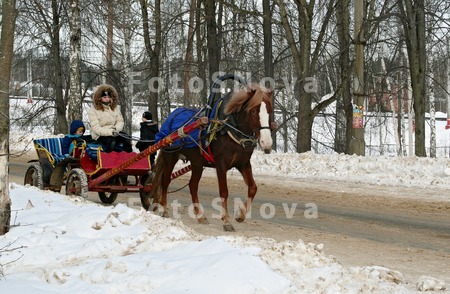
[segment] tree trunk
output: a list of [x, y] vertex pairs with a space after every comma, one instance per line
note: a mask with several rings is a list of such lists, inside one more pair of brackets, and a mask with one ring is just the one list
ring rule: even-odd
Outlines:
[[193, 58], [193, 50], [194, 32], [194, 28], [195, 12], [197, 5], [196, 0], [192, 0], [190, 6], [189, 21], [189, 25], [187, 39], [186, 54], [185, 58], [184, 71], [184, 99], [183, 103], [187, 108], [190, 104], [194, 104], [192, 100], [192, 96], [189, 87], [189, 81], [191, 76], [190, 71], [191, 65]]
[[297, 134], [296, 145], [297, 143], [296, 152], [301, 153], [311, 151], [312, 131], [312, 126], [314, 117], [311, 114], [311, 105], [312, 101], [310, 93], [307, 93], [303, 88], [301, 82], [298, 85], [298, 91], [299, 103], [297, 115], [298, 122], [297, 129]]
[[[397, 97], [399, 113], [397, 127], [398, 125], [397, 133], [400, 140], [400, 156], [407, 156], [406, 147], [406, 134], [404, 121], [405, 113], [405, 101], [406, 93], [404, 84], [406, 84], [405, 79], [406, 74], [405, 73], [405, 68], [406, 68], [404, 60], [403, 49], [402, 51], [403, 46], [403, 42], [401, 41], [398, 46], [399, 50], [398, 59], [398, 63], [401, 68], [398, 72], [398, 80], [399, 88]], [[399, 29], [399, 36], [403, 35]], [[405, 38], [401, 38], [402, 41]]]
[[207, 32], [208, 61], [209, 75], [211, 81], [210, 85], [214, 82], [213, 80], [219, 72], [220, 66], [219, 67], [220, 59], [219, 34], [216, 21], [215, 0], [205, 0], [205, 12]]
[[203, 81], [203, 86], [200, 91], [200, 102], [203, 106], [207, 104], [207, 89], [209, 84], [206, 81], [206, 68], [204, 63], [204, 59], [203, 57], [207, 54], [203, 51], [207, 49], [203, 46], [204, 42], [203, 43], [204, 38], [202, 32], [202, 26], [200, 26], [201, 20], [202, 11], [201, 7], [202, 7], [203, 0], [197, 0], [197, 7], [195, 16], [196, 18], [196, 49], [198, 71], [198, 75], [201, 81]]
[[425, 12], [424, 1], [400, 0], [399, 3], [401, 18], [405, 32], [405, 37], [408, 55], [411, 80], [413, 106], [415, 118], [415, 155], [421, 157], [426, 157], [425, 140], [425, 106], [426, 84], [426, 62], [425, 29]]
[[154, 121], [158, 122], [158, 90], [160, 86], [159, 83], [160, 79], [159, 74], [159, 62], [161, 47], [162, 36], [161, 33], [161, 4], [160, 0], [155, 0], [154, 16], [155, 20], [155, 33], [154, 48], [152, 48], [150, 38], [149, 22], [148, 13], [148, 4], [146, 0], [141, 0], [141, 8], [143, 23], [144, 37], [144, 41], [148, 57], [150, 61], [149, 72], [150, 79], [148, 103], [148, 107], [149, 111], [153, 114]]
[[[270, 1], [268, 0], [263, 0], [263, 26], [264, 48], [264, 68], [265, 78], [270, 78], [270, 80], [273, 80], [274, 76], [273, 53], [272, 52], [272, 38], [273, 40], [272, 31], [272, 17]], [[272, 135], [272, 139], [274, 143], [272, 149], [276, 151], [277, 149], [277, 143], [276, 145], [277, 140], [276, 136], [277, 132], [273, 130]], [[275, 121], [274, 110], [271, 115], [271, 121]], [[275, 106], [274, 95], [272, 95], [272, 103], [273, 109]]]
[[[365, 136], [364, 123], [362, 115], [364, 111], [365, 94], [364, 71], [364, 46], [365, 42], [363, 21], [364, 21], [364, 0], [357, 0], [355, 3], [354, 15], [355, 14], [354, 28], [355, 50], [355, 60], [353, 80], [353, 97], [354, 110], [357, 117], [356, 123], [353, 121], [352, 130], [352, 134], [350, 142], [349, 154], [365, 155]], [[358, 123], [359, 115], [362, 121]]]
[[12, 64], [15, 24], [17, 10], [15, 8], [16, 4], [16, 0], [2, 0], [2, 23], [0, 39], [0, 112], [4, 117], [0, 121], [0, 235], [6, 234], [9, 230], [10, 226], [11, 208], [11, 200], [9, 196], [8, 166], [9, 160], [9, 126], [10, 122], [9, 111], [9, 88]]
[[62, 71], [60, 48], [60, 34], [59, 11], [59, 7], [57, 0], [52, 0], [53, 21], [53, 25], [52, 44], [52, 51], [54, 68], [55, 96], [56, 117], [55, 130], [54, 129], [55, 134], [64, 134], [68, 133], [68, 125], [66, 117], [66, 104], [64, 100], [63, 94]]
[[114, 11], [113, 0], [107, 0], [107, 33], [106, 56], [106, 83], [113, 85], [114, 85], [114, 78], [112, 58], [113, 56], [113, 44], [114, 22]]
[[352, 121], [353, 109], [352, 111], [350, 75], [350, 25], [349, 0], [340, 0], [337, 5], [337, 33], [339, 44], [339, 67], [342, 86], [341, 95], [337, 96], [336, 111], [335, 152], [349, 154], [349, 148], [351, 137]]
[[[398, 119], [397, 119], [400, 115], [400, 110], [399, 105], [397, 105], [398, 111], [397, 116], [396, 113], [397, 109], [396, 111], [394, 100], [397, 100], [395, 96], [389, 95], [388, 100], [389, 98], [389, 103], [392, 114], [392, 124], [394, 124], [396, 130], [398, 130], [398, 125], [395, 125], [398, 123]], [[393, 89], [389, 79], [384, 58], [384, 54], [380, 53], [381, 59], [381, 61], [382, 73], [384, 77], [384, 80], [386, 84], [386, 88], [388, 93], [392, 93]], [[395, 140], [395, 144], [397, 156], [401, 156], [401, 137], [398, 132], [394, 132]], [[384, 91], [381, 92], [384, 93]], [[388, 127], [385, 128], [388, 129]]]
[[[316, 91], [314, 76], [317, 70], [316, 68], [327, 26], [333, 13], [334, 1], [330, 1], [326, 4], [327, 8], [325, 15], [322, 20], [322, 26], [316, 40], [314, 40], [315, 44], [314, 50], [312, 53], [312, 31], [315, 1], [308, 2], [304, 1], [296, 1], [298, 17], [298, 28], [299, 26], [298, 36], [299, 40], [297, 42], [291, 27], [284, 2], [281, 0], [276, 0], [280, 10], [281, 22], [286, 34], [286, 38], [290, 48], [294, 62], [294, 66], [297, 77], [297, 82], [295, 86], [295, 94], [298, 99], [298, 109], [297, 116], [298, 122], [296, 138], [296, 151], [300, 153], [311, 151], [312, 127], [315, 115], [322, 109], [327, 106], [330, 102], [335, 100], [335, 96], [318, 104], [312, 110], [312, 98]], [[299, 48], [296, 47], [299, 43]]]
[[81, 26], [80, 17], [79, 0], [71, 0], [70, 7], [71, 14], [70, 23], [71, 34], [70, 43], [71, 47], [70, 62], [70, 89], [68, 99], [68, 121], [70, 122], [74, 120], [82, 120], [82, 104], [81, 73], [80, 50], [81, 52]]
[[[132, 119], [133, 97], [133, 81], [131, 73], [131, 54], [130, 52], [132, 35], [130, 27], [131, 26], [125, 25], [122, 27], [124, 43], [122, 50], [122, 73], [121, 77], [123, 88], [123, 93], [120, 105], [124, 120], [124, 131], [130, 135], [132, 131]], [[124, 7], [122, 15], [121, 15], [123, 19], [122, 24], [126, 24], [127, 20], [132, 19], [130, 8], [131, 4], [129, 0], [124, 3]]]
[[[311, 110], [311, 104], [307, 102], [308, 97], [304, 91], [299, 83], [305, 78], [304, 59], [305, 54], [309, 57], [310, 51], [305, 52], [301, 52], [301, 48], [306, 50], [309, 48], [302, 48], [302, 45], [301, 46], [300, 51], [297, 47], [293, 32], [288, 20], [286, 9], [283, 1], [279, 0], [278, 4], [280, 8], [281, 21], [286, 33], [286, 37], [291, 50], [297, 75], [297, 82], [294, 88], [295, 95], [298, 99], [299, 104], [298, 107], [299, 110], [297, 114], [298, 123], [297, 128], [296, 151], [300, 153], [310, 151], [311, 147], [312, 124], [309, 121], [308, 117]], [[301, 43], [304, 47], [307, 42], [304, 38]], [[303, 13], [300, 7], [298, 7], [299, 14]]]
[[434, 76], [433, 58], [431, 55], [429, 63], [428, 90], [429, 102], [430, 123], [430, 157], [432, 158], [436, 158], [436, 125], [435, 104], [435, 100], [433, 84]]

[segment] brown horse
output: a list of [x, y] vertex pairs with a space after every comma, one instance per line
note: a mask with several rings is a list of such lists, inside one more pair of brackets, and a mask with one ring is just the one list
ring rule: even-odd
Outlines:
[[203, 210], [199, 204], [198, 189], [199, 183], [204, 167], [215, 167], [219, 184], [219, 194], [222, 206], [221, 217], [225, 231], [235, 231], [230, 221], [227, 205], [228, 196], [227, 177], [227, 171], [234, 167], [241, 173], [248, 188], [247, 200], [237, 213], [236, 220], [240, 222], [244, 221], [247, 212], [250, 208], [254, 197], [257, 191], [257, 186], [253, 177], [250, 159], [258, 141], [261, 148], [268, 154], [271, 150], [272, 145], [270, 115], [272, 111], [271, 99], [272, 91], [257, 85], [252, 85], [243, 90], [233, 93], [229, 93], [224, 96], [222, 104], [218, 109], [217, 114], [213, 120], [205, 137], [212, 138], [209, 142], [200, 143], [192, 148], [180, 148], [169, 151], [163, 149], [159, 153], [154, 170], [155, 176], [153, 183], [154, 201], [163, 207], [163, 216], [168, 216], [167, 207], [167, 193], [173, 169], [182, 154], [190, 162], [192, 169], [189, 187], [196, 217], [200, 223], [208, 223]]

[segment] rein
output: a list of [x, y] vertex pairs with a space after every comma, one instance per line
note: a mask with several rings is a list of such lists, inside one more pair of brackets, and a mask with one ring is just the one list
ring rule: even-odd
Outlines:
[[226, 122], [226, 120], [221, 120], [222, 123], [236, 133], [238, 133], [242, 138], [238, 139], [232, 132], [227, 132], [227, 133], [234, 141], [240, 145], [245, 148], [250, 147], [255, 147], [257, 146], [258, 138], [254, 135], [250, 135], [246, 134], [238, 129], [232, 125]]

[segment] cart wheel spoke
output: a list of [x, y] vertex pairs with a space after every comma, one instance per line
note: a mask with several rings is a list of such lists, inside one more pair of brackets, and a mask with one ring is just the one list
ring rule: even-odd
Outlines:
[[80, 196], [84, 198], [86, 198], [88, 193], [88, 182], [87, 177], [85, 173], [82, 169], [78, 168], [73, 168], [70, 172], [67, 178], [66, 185], [66, 195], [71, 195]]

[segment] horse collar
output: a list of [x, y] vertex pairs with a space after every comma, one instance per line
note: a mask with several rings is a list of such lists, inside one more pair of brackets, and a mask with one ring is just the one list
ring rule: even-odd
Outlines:
[[[238, 124], [236, 120], [235, 113], [227, 115], [223, 112], [224, 103], [224, 98], [222, 98], [214, 105], [212, 113], [214, 119], [220, 120], [222, 127], [221, 125], [220, 130], [217, 130], [217, 126], [211, 128], [222, 134], [227, 134], [234, 141], [238, 144], [245, 148], [250, 147], [256, 147], [258, 140], [254, 133], [250, 134], [250, 135], [243, 132], [237, 128]], [[214, 131], [214, 135], [210, 136], [207, 144], [216, 136]]]

